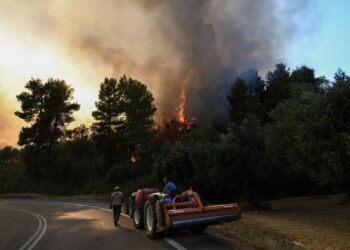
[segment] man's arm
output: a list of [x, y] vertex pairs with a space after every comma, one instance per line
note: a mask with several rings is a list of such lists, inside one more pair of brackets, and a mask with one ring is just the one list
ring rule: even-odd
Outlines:
[[125, 197], [123, 193], [121, 191], [121, 198], [122, 204], [125, 200]]
[[164, 193], [168, 194], [168, 185], [167, 183], [164, 187], [163, 192]]
[[110, 208], [112, 208], [113, 194], [112, 194], [110, 198]]

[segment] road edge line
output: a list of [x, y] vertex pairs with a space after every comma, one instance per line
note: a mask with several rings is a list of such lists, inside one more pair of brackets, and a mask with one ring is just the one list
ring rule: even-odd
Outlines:
[[163, 240], [165, 241], [176, 249], [179, 250], [187, 250], [187, 249], [174, 240], [168, 237], [164, 237]]

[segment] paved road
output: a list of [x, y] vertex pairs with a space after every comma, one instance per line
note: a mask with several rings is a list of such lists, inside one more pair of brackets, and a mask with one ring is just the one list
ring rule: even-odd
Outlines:
[[174, 232], [163, 239], [151, 240], [141, 231], [134, 229], [131, 219], [126, 216], [121, 216], [119, 227], [115, 227], [112, 220], [112, 214], [105, 203], [47, 201], [37, 200], [13, 199], [0, 199], [0, 249], [51, 249], [55, 250], [62, 249], [82, 249], [86, 250], [91, 249], [175, 249], [180, 250], [189, 249], [232, 249], [228, 243], [217, 239], [207, 234], [195, 234], [187, 232]]

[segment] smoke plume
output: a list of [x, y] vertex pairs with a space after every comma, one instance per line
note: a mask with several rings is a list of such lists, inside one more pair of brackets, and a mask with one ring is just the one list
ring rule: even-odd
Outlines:
[[[94, 107], [100, 82], [106, 77], [114, 77], [118, 78], [124, 74], [137, 79], [146, 84], [155, 97], [159, 115], [176, 116], [179, 99], [186, 76], [193, 70], [191, 80], [186, 87], [185, 115], [204, 121], [211, 121], [226, 117], [227, 102], [226, 97], [231, 84], [239, 73], [249, 68], [254, 68], [263, 74], [275, 64], [285, 58], [287, 42], [295, 38], [299, 31], [295, 21], [300, 11], [308, 8], [303, 0], [288, 1], [288, 5], [278, 0], [175, 0], [113, 0], [95, 1], [91, 0], [69, 1], [54, 0], [50, 1], [22, 1], [4, 1], [0, 13], [0, 20], [6, 31], [0, 34], [0, 39], [6, 35], [17, 41], [20, 47], [33, 47], [32, 51], [38, 51], [50, 56], [47, 60], [55, 63], [46, 71], [29, 71], [12, 80], [17, 86], [14, 91], [23, 91], [24, 84], [31, 77], [45, 78], [51, 76], [67, 80], [76, 90], [76, 98], [82, 105], [79, 120], [86, 119]], [[44, 65], [37, 64], [38, 69]]]

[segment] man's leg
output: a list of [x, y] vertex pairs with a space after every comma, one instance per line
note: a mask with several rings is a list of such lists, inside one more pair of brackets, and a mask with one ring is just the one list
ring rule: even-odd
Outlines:
[[115, 222], [116, 215], [116, 208], [114, 204], [112, 207], [113, 215], [114, 224], [116, 221]]
[[115, 217], [114, 217], [116, 222], [120, 221], [119, 220], [120, 215], [121, 211], [121, 205], [117, 205], [113, 206], [115, 207]]

